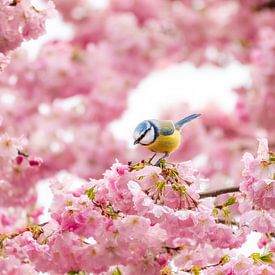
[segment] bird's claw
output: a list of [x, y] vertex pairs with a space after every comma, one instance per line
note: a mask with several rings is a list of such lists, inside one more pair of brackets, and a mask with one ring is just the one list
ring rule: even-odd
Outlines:
[[159, 160], [153, 165], [159, 167], [160, 167], [161, 161]]
[[152, 165], [151, 164], [153, 163], [151, 163], [154, 158], [156, 155], [156, 153], [149, 159], [148, 164]]
[[154, 166], [156, 166], [162, 168], [165, 166], [165, 160], [166, 159], [162, 158], [160, 159], [156, 162]]
[[155, 166], [162, 167], [164, 167], [165, 163], [165, 159], [170, 155], [167, 153], [165, 153], [164, 156], [159, 159], [155, 164]]

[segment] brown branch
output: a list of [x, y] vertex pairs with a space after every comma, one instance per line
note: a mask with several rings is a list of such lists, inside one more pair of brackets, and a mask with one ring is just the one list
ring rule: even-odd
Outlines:
[[211, 267], [215, 267], [221, 265], [223, 265], [228, 262], [230, 258], [228, 258], [230, 257], [226, 255], [222, 257], [219, 262], [215, 264], [211, 264], [206, 266], [194, 266], [190, 269], [181, 269], [181, 271], [190, 273], [195, 274], [199, 274], [198, 271], [199, 273], [202, 269], [203, 270], [207, 269]]
[[14, 0], [8, 5], [11, 6], [15, 6], [20, 3], [20, 0]]
[[264, 3], [260, 4], [253, 9], [256, 11], [260, 11], [270, 9], [270, 10], [275, 9], [275, 0], [271, 0], [269, 1], [268, 1]]
[[222, 194], [237, 192], [241, 192], [240, 191], [239, 187], [231, 187], [227, 188], [216, 190], [205, 192], [203, 192], [199, 194], [201, 199], [211, 197], [215, 197]]

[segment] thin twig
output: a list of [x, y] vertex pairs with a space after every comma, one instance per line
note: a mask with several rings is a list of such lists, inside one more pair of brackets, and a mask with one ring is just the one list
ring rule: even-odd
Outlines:
[[230, 188], [226, 188], [212, 191], [204, 192], [203, 192], [199, 194], [201, 199], [209, 197], [215, 197], [222, 194], [237, 192], [241, 192], [240, 191], [239, 187], [228, 187]]

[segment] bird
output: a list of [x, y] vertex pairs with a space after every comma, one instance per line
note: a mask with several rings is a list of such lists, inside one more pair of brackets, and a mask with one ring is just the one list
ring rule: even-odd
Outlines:
[[143, 146], [153, 152], [155, 154], [150, 158], [149, 162], [151, 165], [151, 162], [158, 153], [162, 153], [164, 154], [155, 164], [156, 166], [160, 166], [161, 161], [166, 158], [172, 153], [177, 150], [180, 145], [181, 141], [181, 130], [183, 126], [187, 123], [200, 116], [202, 114], [192, 114], [174, 123], [172, 120], [159, 120], [155, 119], [145, 120], [139, 123], [134, 130], [133, 136], [134, 140], [134, 145], [139, 144]]

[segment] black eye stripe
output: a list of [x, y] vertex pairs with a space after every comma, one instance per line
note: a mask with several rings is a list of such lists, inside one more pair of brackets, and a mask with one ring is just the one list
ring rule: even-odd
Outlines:
[[138, 142], [142, 139], [143, 139], [146, 134], [149, 130], [151, 130], [152, 127], [151, 127], [145, 131], [137, 140]]

